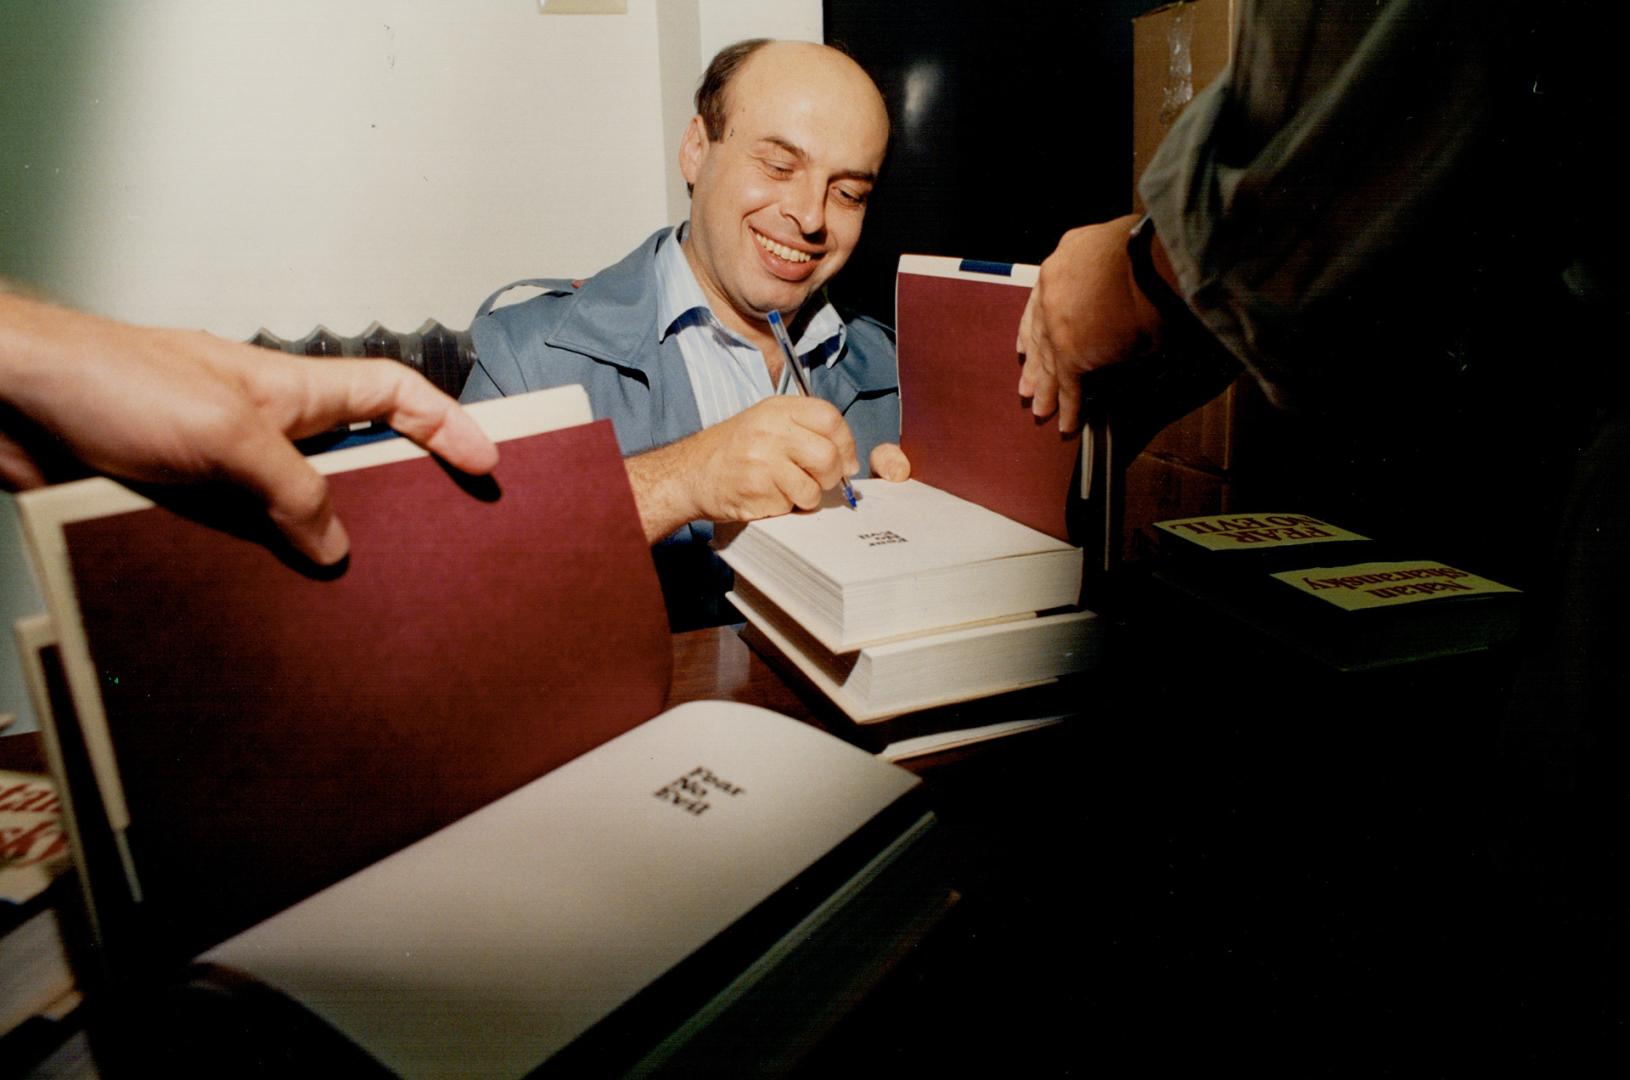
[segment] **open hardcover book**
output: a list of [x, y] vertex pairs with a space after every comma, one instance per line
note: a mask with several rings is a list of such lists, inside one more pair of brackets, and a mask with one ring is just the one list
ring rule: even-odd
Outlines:
[[797, 621], [828, 650], [842, 653], [894, 638], [952, 626], [1073, 605], [1079, 598], [1082, 569], [1080, 550], [1042, 532], [916, 480], [896, 482], [874, 479], [855, 482], [858, 505], [852, 509], [831, 492], [819, 509], [718, 529], [714, 545], [733, 570]]
[[[895, 907], [852, 903], [931, 832], [932, 816], [904, 803], [916, 780], [810, 728], [739, 705], [685, 708], [654, 722], [667, 694], [673, 652], [659, 587], [609, 423], [591, 422], [584, 393], [575, 387], [473, 405], [470, 412], [503, 445], [492, 478], [461, 477], [400, 438], [313, 458], [353, 539], [341, 567], [319, 572], [277, 542], [255, 507], [221, 492], [134, 492], [102, 478], [26, 493], [17, 503], [50, 621], [28, 634], [39, 661], [33, 702], [66, 764], [57, 762], [109, 992], [131, 1016], [159, 997], [200, 1017], [174, 1038], [133, 1040], [222, 1056], [210, 1066], [228, 1073], [256, 1041], [206, 1033], [299, 1030], [316, 1063], [346, 1060], [409, 1075], [522, 1075], [541, 1065], [606, 1071], [718, 1049], [727, 1017], [745, 1018], [801, 942], [840, 931], [842, 916], [879, 917], [900, 934], [947, 902], [948, 887], [887, 891]], [[640, 844], [664, 827], [688, 838], [705, 875], [682, 873]], [[840, 995], [882, 967], [884, 950], [853, 948], [825, 985]], [[204, 956], [191, 984], [208, 993], [151, 995]], [[794, 785], [777, 762], [813, 760], [832, 751]], [[748, 762], [729, 746], [738, 740], [763, 752]]]
[[[735, 702], [692, 702], [663, 713], [496, 802], [202, 954], [208, 988], [231, 987], [245, 976], [280, 991], [401, 1076], [523, 1077], [545, 1060], [564, 1076], [678, 1067], [697, 1052], [686, 1043], [699, 1030], [718, 1040], [720, 1019], [731, 1014], [728, 1053], [758, 1068], [787, 1051], [767, 1042], [764, 1010], [831, 1016], [831, 964], [857, 944], [835, 933], [835, 918], [864, 903], [889, 905], [904, 925], [931, 919], [947, 898], [911, 872], [934, 820], [909, 798], [917, 778], [798, 720]], [[780, 982], [770, 1006], [752, 998], [766, 980]], [[860, 966], [879, 969], [891, 956], [867, 953]]]
[[1109, 517], [1093, 530], [1089, 505], [1108, 515], [1106, 471], [1092, 469], [1098, 431], [1080, 439], [1060, 437], [1056, 424], [1039, 425], [1018, 394], [1017, 328], [1039, 268], [908, 254], [899, 260], [896, 296], [902, 446], [913, 463], [913, 479], [903, 484], [861, 480], [854, 510], [829, 497], [818, 510], [719, 530], [714, 545], [737, 575], [733, 602], [749, 624], [746, 641], [828, 704], [845, 737], [894, 760], [1053, 723], [1079, 709], [1079, 694], [1028, 692], [1092, 667], [1100, 650], [1102, 627], [1093, 612], [1078, 610], [1086, 567], [1078, 543], [1096, 537], [1099, 556], [1108, 553]]

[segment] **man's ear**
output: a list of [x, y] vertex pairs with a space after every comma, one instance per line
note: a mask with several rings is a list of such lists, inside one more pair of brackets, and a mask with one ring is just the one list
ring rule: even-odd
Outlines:
[[691, 119], [682, 138], [679, 153], [679, 162], [682, 175], [688, 187], [694, 187], [710, 144], [707, 135], [702, 117], [698, 114]]

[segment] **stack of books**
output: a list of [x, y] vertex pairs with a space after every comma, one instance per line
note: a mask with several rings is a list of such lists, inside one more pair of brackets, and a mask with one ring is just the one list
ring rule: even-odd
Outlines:
[[721, 529], [715, 544], [737, 575], [732, 600], [749, 624], [748, 641], [822, 693], [855, 728], [855, 740], [896, 758], [1051, 723], [1072, 710], [1068, 696], [1033, 695], [970, 707], [967, 703], [1012, 691], [1045, 685], [1092, 667], [1102, 640], [1096, 615], [1076, 607], [1083, 579], [1081, 551], [1061, 540], [922, 482], [857, 481], [854, 508], [834, 496], [816, 510]]

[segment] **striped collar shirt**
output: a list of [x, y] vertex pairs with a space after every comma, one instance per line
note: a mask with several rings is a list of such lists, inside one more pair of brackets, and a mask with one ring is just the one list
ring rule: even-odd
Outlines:
[[[676, 335], [704, 428], [726, 420], [771, 395], [797, 392], [789, 370], [784, 367], [779, 388], [772, 388], [764, 359], [758, 348], [733, 333], [714, 315], [680, 246], [688, 221], [663, 241], [656, 255], [655, 270], [658, 293], [658, 341]], [[830, 303], [823, 303], [809, 320], [793, 348], [804, 367], [835, 364], [846, 342], [846, 327]]]

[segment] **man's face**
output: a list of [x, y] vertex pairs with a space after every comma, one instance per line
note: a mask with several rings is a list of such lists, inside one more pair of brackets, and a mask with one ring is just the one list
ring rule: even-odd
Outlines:
[[726, 89], [727, 117], [719, 140], [708, 140], [700, 118], [693, 119], [679, 153], [683, 175], [694, 187], [686, 255], [717, 316], [734, 329], [761, 329], [771, 309], [789, 317], [845, 264], [860, 236], [868, 197], [886, 150], [889, 120], [871, 79], [848, 58], [823, 46], [777, 42], [753, 52]]

